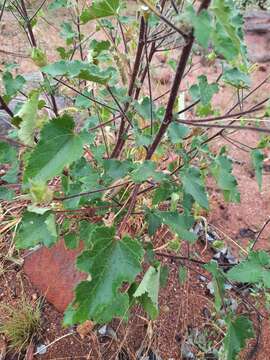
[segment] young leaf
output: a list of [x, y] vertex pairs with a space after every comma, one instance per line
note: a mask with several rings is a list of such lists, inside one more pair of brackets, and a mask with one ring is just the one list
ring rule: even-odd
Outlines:
[[64, 115], [63, 117], [57, 118], [44, 126], [41, 132], [40, 140], [28, 159], [24, 177], [25, 182], [32, 180], [45, 182], [48, 180], [61, 173], [65, 166], [69, 166], [82, 155], [84, 141], [83, 136], [74, 133], [74, 121], [70, 116]]
[[81, 323], [89, 319], [99, 323], [103, 323], [111, 321], [113, 317], [117, 316], [122, 317], [126, 316], [129, 306], [129, 298], [127, 293], [118, 291], [124, 282], [132, 283], [141, 269], [141, 263], [143, 255], [143, 250], [140, 244], [136, 241], [126, 236], [120, 240], [115, 238], [115, 232], [114, 228], [108, 228], [103, 226], [96, 229], [92, 237], [92, 248], [83, 252], [77, 259], [77, 266], [79, 270], [89, 273], [91, 277], [91, 281], [83, 281], [76, 287], [75, 294], [75, 299], [67, 311], [65, 317], [65, 323]]
[[88, 8], [83, 11], [81, 16], [81, 20], [83, 23], [87, 23], [89, 21], [96, 19], [117, 15], [120, 4], [120, 0], [93, 0], [92, 5]]
[[156, 171], [156, 163], [150, 160], [145, 160], [143, 163], [138, 166], [138, 168], [131, 173], [132, 180], [136, 183], [140, 183], [145, 181], [152, 177], [155, 181], [159, 182], [166, 179], [166, 175], [161, 172]]
[[266, 252], [262, 251], [256, 252], [251, 252], [246, 260], [235, 266], [227, 272], [227, 277], [229, 280], [246, 283], [262, 283], [266, 288], [270, 288], [270, 256]]
[[32, 248], [39, 244], [42, 244], [49, 247], [56, 243], [57, 239], [57, 233], [55, 221], [55, 217], [53, 213], [49, 211], [47, 211], [42, 214], [26, 211], [23, 215], [22, 219], [18, 227], [16, 235], [14, 240], [17, 248], [20, 249]]
[[207, 10], [202, 10], [198, 15], [192, 6], [188, 6], [186, 10], [187, 12], [188, 17], [191, 22], [194, 29], [194, 33], [195, 37], [198, 42], [202, 47], [207, 48], [208, 46], [210, 36], [212, 28], [211, 23], [211, 18]]
[[191, 95], [194, 100], [200, 99], [203, 106], [204, 105], [205, 106], [209, 104], [214, 94], [218, 92], [219, 88], [217, 83], [208, 84], [208, 81], [206, 75], [202, 75], [198, 77], [198, 85], [192, 85], [190, 89], [189, 90]]
[[78, 60], [70, 61], [64, 60], [60, 60], [60, 61], [50, 64], [42, 68], [43, 72], [54, 77], [57, 76], [66, 76], [94, 82], [101, 84], [106, 84], [109, 80], [111, 76], [111, 69], [104, 70], [100, 70], [99, 67], [93, 64], [88, 64]]
[[35, 130], [37, 126], [37, 116], [39, 100], [39, 93], [37, 92], [33, 92], [31, 96], [29, 98], [23, 105], [19, 111], [15, 116], [16, 118], [20, 118], [20, 128], [18, 132], [18, 136], [19, 138], [25, 145], [34, 146], [35, 142], [34, 141], [34, 136]]
[[231, 69], [226, 69], [223, 74], [222, 79], [224, 82], [229, 84], [239, 89], [248, 88], [249, 88], [251, 83], [250, 78], [247, 74], [243, 72], [236, 68], [229, 68]]
[[184, 190], [186, 193], [191, 195], [198, 204], [202, 207], [206, 209], [209, 207], [207, 195], [205, 189], [205, 188], [201, 175], [200, 170], [194, 167], [189, 167], [182, 175], [181, 179], [183, 184]]
[[79, 241], [77, 234], [74, 232], [72, 232], [64, 236], [65, 245], [67, 248], [73, 250], [71, 249], [76, 249], [78, 245], [78, 239]]
[[254, 333], [252, 323], [247, 317], [243, 316], [239, 316], [234, 320], [229, 319], [227, 322], [228, 327], [224, 341], [224, 348], [226, 360], [235, 360], [240, 351], [244, 348], [247, 340], [254, 337]]
[[142, 304], [144, 308], [149, 315], [152, 320], [158, 316], [158, 297], [160, 281], [160, 265], [157, 269], [151, 265], [143, 277], [143, 278], [140, 284], [133, 295], [133, 297], [138, 298]]
[[182, 124], [178, 124], [174, 122], [170, 124], [168, 128], [168, 136], [172, 143], [174, 144], [178, 144], [182, 142], [183, 138], [184, 138], [189, 134], [190, 130], [191, 129], [187, 126]]
[[[14, 147], [9, 144], [4, 142], [0, 142], [0, 164], [9, 164], [10, 168], [6, 171], [5, 175], [1, 177], [1, 179], [9, 183], [16, 183], [17, 181], [19, 169], [19, 162], [17, 156], [17, 152]], [[11, 193], [9, 190], [9, 195], [7, 194], [9, 198]], [[2, 197], [4, 196], [2, 191]]]
[[217, 156], [212, 165], [211, 168], [212, 173], [220, 189], [223, 190], [223, 193], [225, 201], [240, 202], [240, 196], [239, 192], [237, 188], [237, 182], [232, 172], [232, 162], [227, 156], [223, 155]]
[[[223, 56], [228, 56], [228, 60], [231, 60], [235, 57], [241, 52], [242, 44], [242, 34], [239, 29], [241, 26], [243, 21], [242, 18], [237, 11], [235, 5], [233, 1], [215, 0], [212, 2], [211, 9], [215, 15], [217, 20], [217, 29], [213, 33], [214, 46], [215, 44], [223, 45], [227, 41], [231, 42], [227, 44], [231, 49], [231, 54], [228, 52], [223, 52]], [[217, 49], [220, 50], [221, 46]], [[241, 36], [238, 35], [241, 34]]]
[[263, 165], [264, 155], [261, 150], [257, 149], [253, 150], [251, 152], [252, 165], [255, 170], [255, 173], [259, 188], [260, 192], [262, 188], [262, 175]]
[[225, 291], [224, 283], [225, 283], [224, 275], [223, 275], [216, 262], [212, 260], [212, 261], [204, 266], [207, 271], [208, 271], [212, 274], [213, 278], [214, 291], [215, 299], [215, 307], [218, 312], [221, 308], [223, 303], [223, 299]]
[[17, 94], [18, 91], [21, 90], [24, 85], [26, 81], [24, 77], [20, 75], [17, 75], [14, 79], [10, 72], [5, 72], [2, 77], [4, 88], [5, 86], [6, 95], [9, 97], [11, 97]]
[[193, 217], [180, 214], [177, 211], [173, 212], [161, 211], [157, 210], [153, 213], [158, 217], [159, 217], [162, 223], [167, 225], [172, 231], [176, 233], [179, 237], [192, 243], [197, 239], [197, 236], [192, 232], [188, 230], [192, 227], [194, 221]]

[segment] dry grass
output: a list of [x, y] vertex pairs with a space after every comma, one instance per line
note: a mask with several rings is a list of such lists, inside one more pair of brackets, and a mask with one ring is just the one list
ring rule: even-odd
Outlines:
[[25, 350], [31, 342], [34, 337], [38, 337], [40, 331], [41, 319], [40, 301], [38, 300], [34, 305], [30, 302], [23, 296], [20, 303], [15, 305], [0, 304], [0, 332], [5, 336], [8, 341], [9, 345], [9, 350], [14, 352], [19, 353]]

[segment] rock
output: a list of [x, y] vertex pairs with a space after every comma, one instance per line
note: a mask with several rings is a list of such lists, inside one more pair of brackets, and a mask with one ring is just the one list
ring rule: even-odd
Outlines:
[[35, 354], [43, 355], [47, 352], [47, 348], [46, 345], [42, 344], [41, 344], [37, 346]]
[[105, 326], [100, 327], [98, 331], [98, 334], [101, 336], [107, 337], [117, 340], [117, 335], [113, 328], [108, 325], [103, 325]]
[[66, 308], [73, 298], [73, 290], [77, 283], [87, 278], [87, 274], [82, 273], [75, 269], [75, 262], [77, 255], [81, 252], [82, 248], [74, 250], [68, 250], [65, 248], [63, 240], [60, 240], [56, 245], [49, 249], [44, 247], [42, 247], [26, 256], [23, 269], [29, 278], [31, 282], [36, 288], [49, 302], [53, 304], [58, 311], [64, 312]]
[[246, 34], [245, 39], [247, 44], [249, 56], [252, 61], [261, 63], [270, 61], [270, 13], [265, 11], [249, 11], [245, 16], [245, 30]]

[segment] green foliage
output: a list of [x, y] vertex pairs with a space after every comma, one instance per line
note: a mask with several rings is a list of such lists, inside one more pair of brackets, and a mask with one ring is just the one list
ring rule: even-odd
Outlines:
[[95, 82], [101, 84], [106, 84], [110, 78], [111, 74], [111, 70], [101, 70], [95, 65], [90, 65], [86, 63], [82, 62], [78, 60], [70, 61], [66, 61], [62, 60], [55, 63], [46, 66], [42, 68], [42, 71], [47, 74], [54, 77], [57, 76], [67, 76], [73, 78]]
[[125, 236], [120, 240], [115, 238], [115, 229], [102, 226], [95, 229], [92, 238], [92, 246], [91, 250], [86, 250], [78, 257], [77, 266], [79, 270], [89, 273], [91, 279], [82, 282], [76, 287], [75, 294], [75, 300], [65, 313], [65, 323], [68, 324], [76, 322], [82, 323], [89, 318], [96, 322], [103, 323], [110, 321], [114, 316], [126, 317], [129, 306], [129, 298], [127, 294], [119, 291], [121, 286], [125, 282], [132, 283], [141, 269], [141, 264], [143, 253], [143, 249], [137, 241]]
[[258, 283], [262, 283], [265, 288], [270, 288], [270, 272], [269, 268], [270, 264], [270, 257], [267, 252], [261, 251], [256, 252], [251, 252], [246, 260], [235, 266], [227, 273], [227, 278], [230, 280], [239, 282], [255, 284]]
[[119, 0], [94, 0], [91, 6], [83, 11], [82, 16], [81, 14], [81, 19], [83, 23], [86, 23], [92, 20], [97, 19], [108, 17], [112, 16], [117, 14], [118, 10], [119, 10], [120, 2]]
[[213, 162], [211, 168], [212, 173], [219, 187], [223, 191], [224, 199], [227, 201], [236, 202], [240, 202], [240, 195], [237, 188], [237, 181], [232, 173], [232, 160], [227, 157], [227, 156], [223, 154], [216, 157]]
[[36, 129], [38, 125], [37, 120], [38, 105], [39, 101], [39, 96], [38, 92], [34, 92], [29, 98], [28, 101], [25, 102], [16, 115], [16, 119], [18, 119], [20, 128], [18, 132], [18, 137], [25, 145], [34, 146], [35, 142], [34, 141], [35, 128]]
[[25, 211], [22, 218], [17, 230], [16, 235], [14, 240], [18, 249], [23, 249], [30, 248], [34, 247], [39, 244], [43, 244], [48, 247], [49, 247], [56, 243], [57, 239], [57, 233], [54, 214], [46, 208], [40, 213]]
[[55, 176], [60, 174], [65, 167], [71, 165], [73, 162], [81, 157], [83, 149], [84, 137], [83, 135], [78, 135], [74, 133], [74, 122], [72, 118], [66, 115], [60, 118], [57, 118], [43, 127], [39, 143], [31, 153], [28, 158], [24, 178], [26, 183], [32, 181], [42, 181], [46, 182]]
[[245, 347], [246, 341], [254, 336], [253, 328], [252, 323], [249, 319], [244, 316], [239, 316], [234, 319], [227, 319], [227, 325], [228, 327], [226, 335], [224, 339], [224, 349], [226, 360], [235, 360], [240, 351]]
[[252, 165], [255, 171], [256, 178], [259, 186], [259, 190], [261, 191], [262, 185], [262, 174], [263, 166], [264, 156], [261, 150], [257, 149], [251, 151], [251, 155]]
[[220, 269], [219, 270], [217, 263], [214, 261], [212, 261], [203, 267], [207, 270], [212, 274], [213, 280], [212, 278], [214, 288], [215, 302], [215, 307], [218, 312], [221, 308], [223, 304], [225, 289], [224, 285], [225, 283], [225, 279], [224, 275]]
[[18, 75], [14, 78], [10, 72], [7, 71], [3, 73], [2, 79], [5, 90], [7, 97], [10, 97], [16, 95], [18, 91], [22, 89], [26, 81], [24, 77], [20, 75]]
[[[95, 0], [82, 8], [70, 0], [53, 0], [48, 10], [67, 9], [64, 22], [59, 24], [59, 35], [64, 40], [56, 50], [59, 57], [52, 62], [39, 45], [38, 32], [31, 33], [29, 28], [37, 24], [39, 10], [33, 19], [26, 19], [13, 7], [13, 12], [25, 29], [33, 46], [28, 52], [34, 64], [40, 68], [43, 77], [34, 85], [19, 73], [19, 68], [12, 64], [6, 64], [1, 75], [1, 107], [15, 127], [0, 138], [1, 179], [0, 200], [11, 201], [15, 200], [23, 204], [21, 219], [17, 226], [12, 228], [14, 241], [19, 250], [39, 246], [53, 246], [59, 238], [64, 239], [66, 250], [84, 247], [77, 260], [77, 268], [87, 274], [87, 279], [76, 286], [74, 300], [65, 313], [65, 325], [81, 323], [89, 319], [97, 323], [107, 323], [117, 316], [126, 320], [133, 305], [141, 305], [150, 319], [157, 319], [159, 312], [158, 292], [166, 283], [170, 265], [164, 266], [163, 257], [177, 253], [176, 259], [180, 260], [178, 279], [181, 286], [186, 280], [189, 261], [195, 261], [197, 266], [204, 266], [193, 245], [201, 237], [196, 230], [201, 217], [206, 225], [212, 191], [209, 175], [214, 178], [226, 201], [239, 202], [240, 198], [232, 161], [226, 148], [216, 149], [211, 142], [221, 134], [226, 134], [229, 120], [225, 115], [249, 109], [243, 103], [251, 85], [250, 75], [255, 68], [249, 66], [243, 35], [243, 18], [233, 0], [219, 0], [191, 2], [168, 1], [162, 10], [155, 1], [143, 0], [144, 7], [135, 3], [130, 6], [118, 0]], [[270, 285], [269, 271], [270, 259], [268, 253], [251, 251], [248, 257], [229, 269], [224, 270], [217, 262], [212, 261], [203, 268], [213, 277], [209, 286], [215, 297], [215, 319], [223, 318], [222, 332], [227, 328], [223, 345], [219, 340], [217, 350], [231, 360], [236, 357], [252, 334], [250, 321], [242, 316], [235, 317], [235, 311], [229, 306], [228, 281], [253, 283], [255, 289], [268, 289]], [[269, 138], [264, 137], [249, 155], [261, 190], [264, 155], [263, 149], [269, 148]], [[196, 65], [199, 52], [220, 74], [217, 81], [209, 80], [217, 77], [215, 73], [198, 69], [198, 78], [191, 85], [189, 73]], [[239, 104], [233, 108], [219, 109], [214, 99], [219, 92], [222, 96], [224, 87], [234, 93]], [[169, 64], [171, 80], [161, 80], [162, 95], [156, 78], [163, 69], [155, 66], [164, 59], [164, 68]], [[214, 242], [213, 247], [219, 248], [225, 244], [223, 239]], [[251, 126], [248, 121], [241, 121], [242, 128]], [[210, 127], [223, 127], [217, 134]], [[91, 33], [85, 24], [91, 20]], [[242, 118], [238, 116], [232, 120], [237, 124]], [[183, 252], [188, 247], [189, 260]], [[160, 51], [165, 57], [155, 58]], [[42, 16], [46, 17], [46, 11], [43, 7]]]
[[143, 278], [141, 282], [133, 295], [134, 298], [138, 298], [145, 310], [149, 315], [151, 319], [155, 319], [158, 315], [158, 298], [160, 282], [160, 271], [161, 269], [159, 265], [157, 269], [151, 266], [150, 266]]
[[184, 191], [188, 194], [192, 196], [197, 203], [202, 207], [206, 209], [209, 207], [208, 200], [206, 192], [202, 178], [199, 169], [198, 169], [194, 167], [189, 167], [186, 171], [182, 173], [181, 179], [183, 184]]
[[204, 75], [202, 75], [198, 77], [198, 85], [193, 85], [189, 90], [193, 99], [195, 100], [200, 99], [202, 104], [207, 106], [210, 102], [214, 94], [218, 92], [218, 86], [216, 83], [210, 84], [208, 84], [207, 77]]

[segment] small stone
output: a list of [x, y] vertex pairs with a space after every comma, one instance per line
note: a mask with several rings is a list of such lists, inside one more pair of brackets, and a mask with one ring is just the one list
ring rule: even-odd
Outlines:
[[99, 335], [109, 337], [116, 340], [117, 339], [117, 335], [115, 331], [109, 326], [107, 325], [105, 325], [101, 327], [98, 331], [98, 333]]
[[80, 336], [83, 339], [92, 331], [95, 325], [94, 322], [90, 321], [91, 320], [86, 320], [83, 324], [79, 325], [76, 330], [77, 332]]
[[38, 345], [36, 349], [36, 353], [34, 354], [37, 354], [42, 355], [46, 353], [47, 349], [46, 345], [42, 344], [41, 344], [39, 345]]
[[36, 301], [38, 297], [37, 293], [34, 293], [34, 295], [33, 293], [31, 297], [33, 301]]
[[168, 305], [164, 305], [160, 307], [161, 312], [165, 313], [169, 313], [170, 311], [170, 309]]

